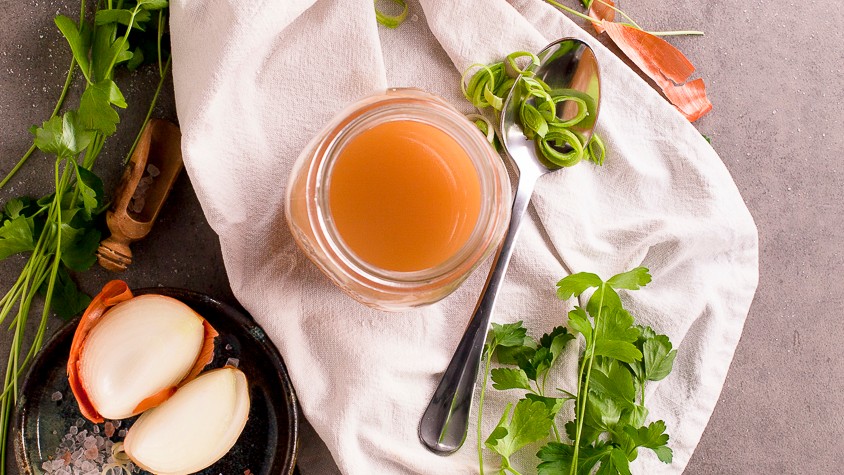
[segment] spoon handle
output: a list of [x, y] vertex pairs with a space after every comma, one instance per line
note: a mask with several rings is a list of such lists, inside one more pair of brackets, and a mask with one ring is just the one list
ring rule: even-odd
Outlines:
[[521, 222], [530, 200], [537, 177], [520, 176], [508, 229], [494, 261], [486, 283], [473, 315], [437, 388], [422, 417], [419, 428], [419, 438], [428, 449], [439, 455], [449, 455], [461, 447], [466, 437], [473, 394], [491, 316], [499, 289], [510, 261]]

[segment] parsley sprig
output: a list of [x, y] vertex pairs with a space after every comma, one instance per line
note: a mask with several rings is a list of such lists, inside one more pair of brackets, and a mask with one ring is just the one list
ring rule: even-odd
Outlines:
[[[0, 184], [4, 186], [37, 150], [52, 158], [54, 191], [38, 200], [22, 197], [9, 200], [0, 212], [0, 260], [19, 253], [30, 253], [17, 280], [0, 300], [0, 323], [10, 317], [13, 337], [0, 400], [0, 475], [5, 473], [6, 443], [10, 418], [18, 393], [18, 381], [29, 362], [41, 348], [51, 310], [68, 319], [85, 309], [91, 298], [79, 291], [70, 272], [87, 270], [96, 261], [95, 252], [100, 241], [99, 216], [107, 205], [102, 182], [92, 169], [109, 136], [116, 132], [120, 118], [116, 108], [128, 107], [126, 99], [113, 79], [116, 67], [125, 66], [132, 71], [145, 62], [145, 57], [158, 62], [160, 75], [159, 85], [149, 110], [153, 108], [171, 63], [164, 42], [167, 0], [108, 1], [98, 5], [92, 22], [85, 20], [86, 4], [82, 0], [78, 22], [60, 14], [55, 19], [56, 25], [67, 41], [73, 56], [64, 86], [51, 116], [39, 126], [32, 126], [33, 144]], [[26, 325], [33, 301], [38, 293], [44, 296], [44, 306], [36, 333], [28, 349], [24, 347]], [[77, 108], [61, 112], [76, 71], [84, 78], [84, 89]]]
[[[630, 474], [629, 463], [636, 459], [640, 448], [651, 449], [664, 463], [670, 463], [673, 455], [669, 446], [665, 423], [660, 420], [644, 425], [649, 414], [645, 404], [645, 386], [648, 381], [660, 381], [671, 372], [676, 354], [667, 336], [656, 334], [653, 329], [634, 324], [634, 317], [623, 308], [618, 290], [636, 290], [648, 284], [652, 278], [646, 269], [641, 267], [615, 276], [606, 281], [591, 273], [572, 274], [557, 283], [557, 296], [564, 301], [592, 290], [585, 308], [575, 307], [568, 315], [568, 329], [560, 326], [536, 340], [529, 336], [521, 321], [505, 325], [493, 324], [486, 348], [478, 425], [478, 450], [480, 473], [484, 473], [483, 446], [501, 456], [501, 463], [498, 473], [520, 475], [510, 460], [514, 453], [530, 444], [546, 441], [537, 454], [539, 475], [589, 475], [598, 467], [597, 474]], [[583, 341], [583, 349], [579, 359], [577, 392], [573, 393], [558, 388], [550, 395], [546, 387], [549, 372], [569, 343], [579, 337]], [[508, 404], [498, 424], [482, 445], [481, 423], [485, 390], [490, 376], [495, 390], [522, 390], [523, 396], [514, 404]], [[565, 423], [565, 437], [558, 431], [557, 420], [562, 408], [568, 401], [574, 401], [574, 419]], [[491, 368], [493, 356], [502, 367]]]

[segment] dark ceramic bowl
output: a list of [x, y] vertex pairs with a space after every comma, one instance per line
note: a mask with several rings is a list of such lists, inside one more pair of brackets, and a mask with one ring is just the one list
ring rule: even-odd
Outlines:
[[[280, 355], [264, 332], [248, 314], [202, 294], [175, 288], [148, 288], [134, 291], [135, 295], [154, 293], [169, 296], [184, 302], [208, 320], [220, 335], [216, 343], [214, 359], [208, 368], [222, 367], [232, 358], [239, 360], [238, 366], [247, 376], [250, 384], [251, 406], [246, 428], [231, 451], [214, 465], [198, 473], [206, 475], [241, 475], [247, 470], [256, 475], [290, 475], [294, 473], [298, 444], [298, 429], [299, 417], [296, 397], [286, 369]], [[62, 438], [70, 431], [87, 430], [89, 435], [103, 435], [104, 427], [82, 419], [67, 380], [66, 369], [68, 355], [78, 318], [64, 327], [48, 341], [35, 360], [23, 384], [18, 402], [13, 436], [17, 463], [21, 474], [42, 475], [44, 463], [56, 458]], [[122, 429], [128, 428], [135, 419], [123, 421]], [[111, 439], [120, 441], [119, 430]]]

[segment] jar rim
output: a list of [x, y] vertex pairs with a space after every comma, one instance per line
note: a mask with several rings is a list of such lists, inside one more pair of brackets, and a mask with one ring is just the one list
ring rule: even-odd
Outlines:
[[[496, 239], [502, 224], [500, 197], [505, 199], [504, 208], [509, 211], [509, 184], [506, 171], [499, 155], [495, 153], [480, 131], [464, 116], [440, 98], [418, 90], [401, 89], [388, 91], [377, 100], [356, 109], [332, 127], [317, 150], [308, 181], [312, 188], [308, 193], [316, 199], [309, 201], [309, 213], [320, 230], [316, 233], [333, 258], [352, 278], [371, 287], [417, 289], [421, 287], [436, 286], [445, 281], [457, 279], [471, 271], [489, 252], [489, 242]], [[381, 124], [402, 120], [412, 120], [432, 126], [445, 133], [465, 150], [477, 174], [481, 197], [481, 206], [471, 234], [459, 250], [441, 263], [425, 269], [410, 271], [396, 271], [375, 266], [356, 255], [345, 243], [333, 222], [328, 197], [333, 166], [346, 145], [361, 132]], [[507, 186], [502, 186], [501, 174], [503, 174]]]

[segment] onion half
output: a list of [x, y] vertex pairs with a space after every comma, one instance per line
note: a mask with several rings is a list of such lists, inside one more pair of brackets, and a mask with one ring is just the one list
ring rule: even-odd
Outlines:
[[108, 283], [87, 309], [75, 333], [68, 365], [68, 377], [83, 416], [95, 423], [108, 419], [122, 419], [138, 414], [167, 400], [181, 384], [194, 378], [213, 358], [213, 341], [217, 334], [207, 321], [182, 302], [165, 296], [150, 294], [134, 298], [124, 281], [113, 281]]
[[159, 475], [182, 475], [200, 471], [210, 466], [221, 458], [232, 448], [245, 426], [248, 417], [250, 402], [247, 379], [243, 372], [233, 367], [226, 367], [204, 373], [178, 389], [172, 397], [159, 406], [143, 413], [130, 429], [124, 441], [124, 450], [133, 462], [143, 469]]

